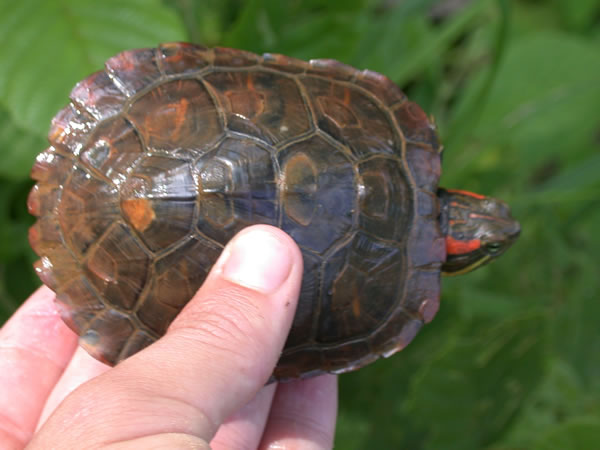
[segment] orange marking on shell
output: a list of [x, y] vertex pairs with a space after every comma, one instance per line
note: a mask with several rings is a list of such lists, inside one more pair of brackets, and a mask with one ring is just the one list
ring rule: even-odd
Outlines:
[[186, 98], [182, 98], [176, 106], [175, 109], [176, 113], [175, 120], [175, 128], [172, 133], [173, 140], [178, 140], [180, 131], [185, 122], [187, 110], [188, 110], [189, 102]]
[[248, 74], [246, 79], [246, 83], [248, 90], [253, 91], [255, 90], [254, 81], [253, 77], [249, 74]]
[[121, 204], [122, 209], [129, 221], [136, 230], [143, 233], [150, 225], [156, 217], [155, 213], [151, 205], [149, 200], [145, 199], [137, 198], [135, 199], [127, 199], [122, 201]]
[[345, 106], [350, 106], [351, 100], [351, 96], [350, 89], [346, 88], [344, 90], [344, 95], [343, 102]]
[[27, 203], [28, 210], [30, 214], [36, 216], [40, 216], [40, 207], [39, 190], [39, 186], [37, 183], [31, 190], [28, 196]]
[[352, 311], [355, 317], [360, 317], [361, 310], [360, 305], [360, 300], [359, 296], [355, 294], [353, 297], [351, 305], [352, 305]]
[[481, 200], [487, 198], [483, 195], [464, 190], [451, 189], [447, 189], [448, 192], [460, 194], [472, 197]]
[[29, 228], [28, 233], [28, 239], [31, 247], [37, 252], [40, 247], [39, 246], [40, 243], [39, 226], [37, 222]]
[[134, 52], [130, 51], [126, 51], [116, 56], [112, 61], [114, 66], [121, 70], [126, 71], [131, 71], [135, 69], [136, 60], [135, 57]]
[[66, 133], [67, 127], [60, 123], [54, 123], [52, 125], [48, 135], [48, 140], [51, 142], [62, 143], [64, 139], [63, 138]]
[[465, 240], [459, 240], [455, 239], [450, 236], [446, 236], [446, 249], [448, 255], [460, 255], [469, 253], [478, 249], [481, 247], [481, 242], [479, 239]]
[[454, 208], [469, 209], [469, 207], [460, 203], [456, 201], [451, 201], [450, 204], [450, 206]]
[[493, 216], [481, 214], [474, 213], [470, 213], [469, 216], [469, 218], [476, 219], [480, 219], [493, 221], [495, 220], [499, 220], [501, 219], [497, 219]]

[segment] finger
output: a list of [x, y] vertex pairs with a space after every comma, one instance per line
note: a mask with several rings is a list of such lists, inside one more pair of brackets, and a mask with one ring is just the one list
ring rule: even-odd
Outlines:
[[295, 310], [302, 272], [302, 259], [300, 251], [290, 238], [280, 230], [267, 226], [256, 226], [243, 231], [227, 246], [203, 286], [174, 322], [164, 337], [143, 351], [123, 362], [112, 370], [89, 381], [66, 398], [42, 428], [34, 441], [41, 449], [58, 445], [55, 437], [60, 436], [61, 446], [76, 445], [84, 437], [91, 447], [165, 433], [188, 433], [210, 442], [219, 426], [225, 419], [255, 396], [270, 376], [285, 342]]
[[95, 359], [91, 356], [82, 348], [78, 347], [62, 375], [52, 390], [47, 399], [39, 419], [36, 429], [39, 429], [45, 422], [49, 416], [63, 400], [69, 394], [82, 384], [110, 369], [109, 366]]
[[322, 376], [305, 380], [279, 384], [272, 405], [260, 448], [295, 449], [300, 448], [304, 450], [331, 449], [333, 445], [337, 412], [337, 376], [329, 375]]
[[233, 450], [256, 449], [260, 443], [276, 388], [276, 384], [272, 383], [260, 390], [256, 396], [247, 404], [225, 421], [216, 434], [210, 444], [213, 450]]
[[22, 448], [32, 436], [39, 416], [47, 397], [72, 355], [76, 347], [77, 337], [62, 321], [53, 303], [55, 294], [45, 286], [35, 292], [4, 325], [0, 331], [0, 442], [6, 443], [8, 448]]
[[140, 450], [138, 449], [151, 450], [177, 449], [184, 450], [212, 450], [208, 443], [204, 440], [196, 437], [185, 434], [169, 433], [153, 436], [147, 436], [113, 444], [106, 445], [105, 450]]

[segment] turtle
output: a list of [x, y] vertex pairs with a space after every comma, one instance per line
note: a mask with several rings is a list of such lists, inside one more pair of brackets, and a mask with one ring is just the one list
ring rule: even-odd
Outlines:
[[441, 275], [464, 273], [497, 258], [515, 241], [521, 229], [505, 202], [478, 194], [439, 187], [442, 149], [434, 122], [386, 76], [326, 59], [304, 61], [278, 54], [257, 55], [243, 50], [169, 42], [154, 48], [127, 50], [107, 60], [105, 67], [77, 84], [70, 93], [70, 103], [53, 118], [48, 137], [50, 146], [37, 157], [31, 173], [36, 183], [28, 197], [28, 209], [38, 219], [29, 231], [30, 243], [40, 259], [33, 265], [42, 282], [56, 292], [56, 301], [64, 322], [80, 336], [80, 344], [94, 357], [112, 366], [159, 339], [205, 278], [227, 242], [242, 229], [253, 224], [268, 224], [281, 228], [293, 238], [303, 253], [304, 270], [300, 297], [293, 323], [272, 379], [282, 381], [354, 370], [403, 349], [436, 314], [440, 304]]

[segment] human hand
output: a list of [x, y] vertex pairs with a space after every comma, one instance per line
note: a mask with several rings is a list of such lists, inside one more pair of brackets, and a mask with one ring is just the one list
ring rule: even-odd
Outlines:
[[302, 381], [264, 386], [272, 372], [287, 336], [296, 307], [302, 272], [302, 258], [297, 246], [281, 231], [269, 226], [257, 226], [241, 231], [226, 248], [202, 287], [171, 325], [166, 335], [154, 344], [112, 368], [95, 360], [77, 346], [76, 335], [63, 324], [53, 304], [54, 294], [45, 286], [36, 291], [0, 330], [0, 441], [5, 449], [17, 449], [29, 444], [31, 449], [103, 448], [120, 449], [156, 448], [199, 448], [236, 449], [272, 448], [319, 449], [332, 447], [337, 407], [337, 378], [328, 375]]

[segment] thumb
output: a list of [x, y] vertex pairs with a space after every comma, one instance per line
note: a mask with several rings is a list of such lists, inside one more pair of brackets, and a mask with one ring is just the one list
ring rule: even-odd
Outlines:
[[172, 324], [166, 335], [154, 344], [123, 362], [113, 369], [85, 384], [68, 396], [46, 423], [32, 444], [44, 448], [76, 446], [82, 442], [94, 447], [109, 443], [123, 443], [144, 437], [159, 436], [163, 439], [169, 436], [192, 435], [208, 443], [221, 423], [235, 411], [250, 400], [267, 381], [280, 355], [294, 315], [302, 274], [302, 255], [292, 239], [279, 229], [263, 225], [246, 228], [228, 244], [204, 284]]

